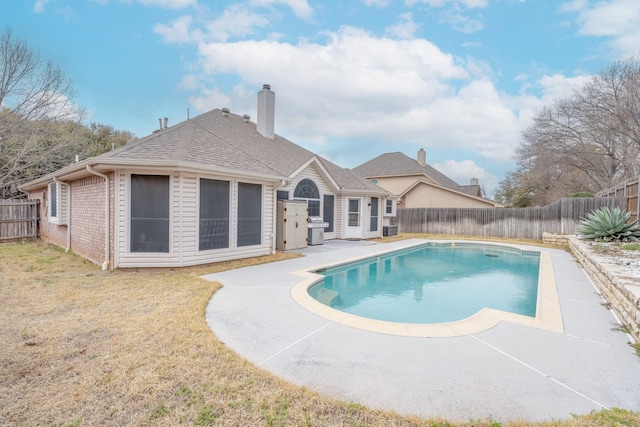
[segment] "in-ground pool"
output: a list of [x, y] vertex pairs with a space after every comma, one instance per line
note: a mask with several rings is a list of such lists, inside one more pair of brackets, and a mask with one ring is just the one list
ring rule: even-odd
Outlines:
[[420, 246], [351, 263], [313, 271], [325, 277], [309, 289], [308, 293], [316, 300], [337, 310], [367, 318], [392, 322], [428, 324], [458, 321], [470, 317], [484, 308], [488, 308], [531, 317], [536, 317], [540, 253], [502, 246], [465, 243], [430, 243]]

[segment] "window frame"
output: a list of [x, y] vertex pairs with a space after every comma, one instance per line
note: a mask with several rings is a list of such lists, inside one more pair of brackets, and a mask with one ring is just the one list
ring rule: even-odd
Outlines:
[[[227, 179], [219, 179], [215, 178], [199, 177], [198, 180], [198, 206], [197, 210], [198, 214], [198, 244], [198, 252], [205, 251], [226, 250], [230, 249], [231, 245], [232, 230], [233, 230], [231, 221], [232, 215], [232, 182]], [[204, 220], [202, 219], [203, 211], [203, 181], [209, 181], [221, 184], [226, 183], [226, 245], [215, 245], [211, 247], [203, 247], [203, 244], [207, 242], [202, 235], [204, 227], [203, 226], [203, 221], [209, 221], [217, 218], [208, 217]], [[218, 214], [222, 213], [225, 211], [220, 211], [215, 213]], [[211, 238], [215, 239], [216, 235]], [[223, 233], [221, 237], [225, 237]], [[217, 219], [224, 219], [221, 217]]]
[[[264, 241], [264, 189], [264, 185], [260, 183], [241, 181], [236, 183], [236, 189], [237, 193], [236, 198], [236, 212], [235, 216], [236, 224], [236, 231], [235, 235], [236, 241], [236, 247], [240, 248], [263, 245]], [[241, 242], [241, 220], [251, 219], [251, 217], [245, 218], [241, 216], [243, 210], [249, 206], [241, 206], [241, 192], [242, 192], [241, 188], [248, 188], [244, 186], [253, 186], [260, 189], [260, 194], [259, 199], [260, 203], [259, 208], [259, 232], [258, 230], [259, 241]]]
[[[128, 231], [127, 235], [128, 243], [128, 253], [133, 254], [150, 254], [167, 255], [172, 253], [172, 186], [173, 178], [171, 175], [158, 173], [130, 173], [128, 176], [129, 185], [128, 216]], [[134, 218], [134, 199], [138, 198], [134, 193], [134, 177], [161, 177], [166, 179], [167, 201], [167, 218], [155, 217], [150, 217], [146, 219], [167, 220], [166, 242], [159, 242], [166, 243], [166, 250], [134, 250], [134, 244], [139, 243], [149, 243], [147, 242], [134, 240], [134, 220], [139, 218]], [[152, 243], [158, 243], [155, 241], [149, 241]]]

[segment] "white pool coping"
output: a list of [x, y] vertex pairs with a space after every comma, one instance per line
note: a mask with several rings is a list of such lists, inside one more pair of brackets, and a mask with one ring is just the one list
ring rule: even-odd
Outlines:
[[[432, 324], [401, 323], [371, 319], [343, 312], [323, 304], [309, 295], [308, 289], [324, 277], [313, 272], [318, 270], [387, 254], [423, 245], [432, 241], [426, 240], [419, 243], [355, 258], [347, 259], [340, 262], [316, 266], [291, 272], [304, 278], [291, 288], [291, 297], [298, 304], [310, 312], [334, 322], [351, 327], [373, 332], [402, 336], [417, 337], [453, 337], [471, 335], [491, 329], [499, 323], [504, 321], [554, 332], [564, 333], [564, 327], [550, 252], [540, 249], [540, 260], [536, 314], [535, 318], [485, 307], [475, 314], [462, 320], [451, 322]], [[472, 241], [437, 241], [438, 244], [476, 244], [484, 246], [502, 246], [532, 252], [518, 245]]]

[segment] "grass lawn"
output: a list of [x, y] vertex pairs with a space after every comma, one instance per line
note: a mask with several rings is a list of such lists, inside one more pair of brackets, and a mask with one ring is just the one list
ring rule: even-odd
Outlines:
[[[199, 275], [296, 256], [287, 254], [180, 269], [146, 269], [103, 271], [97, 266], [60, 248], [38, 242], [0, 244], [0, 425], [32, 426], [139, 425], [320, 426], [442, 426], [450, 425], [498, 426], [490, 420], [471, 421], [463, 424], [449, 423], [442, 419], [426, 420], [369, 409], [353, 402], [341, 402], [283, 381], [241, 358], [217, 339], [205, 323], [204, 312], [210, 297], [221, 285], [200, 279]], [[619, 410], [611, 410], [584, 415], [568, 421], [532, 424], [516, 420], [506, 425], [568, 426], [640, 425], [640, 414]]]

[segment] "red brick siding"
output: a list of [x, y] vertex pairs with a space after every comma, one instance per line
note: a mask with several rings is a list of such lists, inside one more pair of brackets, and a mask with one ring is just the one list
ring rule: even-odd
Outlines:
[[103, 178], [94, 175], [71, 182], [71, 248], [74, 252], [100, 264], [104, 261], [105, 223], [105, 184]]
[[[71, 211], [69, 220], [71, 229], [71, 242], [70, 249], [75, 253], [99, 264], [104, 263], [105, 211], [105, 183], [103, 178], [94, 175], [69, 182], [71, 193]], [[67, 246], [67, 226], [54, 224], [49, 222], [47, 193], [49, 187], [45, 187], [30, 192], [28, 197], [41, 200], [41, 210], [40, 233], [42, 239], [49, 242], [63, 247]], [[113, 173], [107, 175], [110, 179], [110, 221], [113, 225], [114, 201]], [[110, 237], [110, 261], [113, 261], [113, 227], [111, 227]]]

